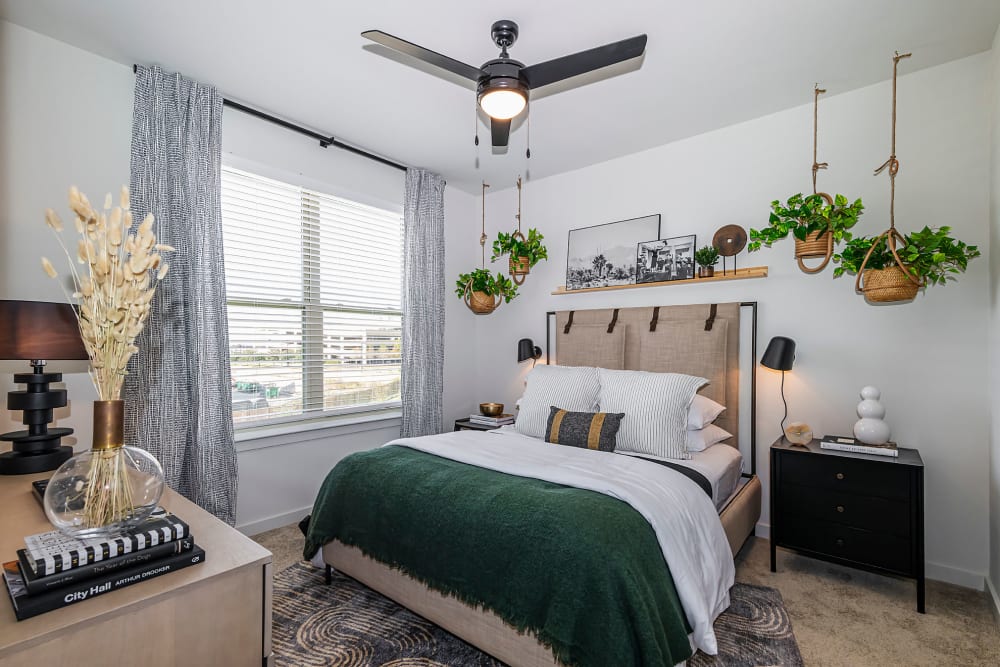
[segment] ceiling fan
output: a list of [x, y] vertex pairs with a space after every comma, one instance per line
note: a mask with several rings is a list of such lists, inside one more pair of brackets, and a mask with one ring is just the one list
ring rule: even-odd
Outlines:
[[477, 68], [378, 30], [369, 30], [360, 34], [367, 39], [406, 55], [417, 59], [475, 83], [478, 103], [491, 120], [492, 146], [505, 147], [508, 143], [511, 120], [526, 109], [530, 91], [550, 84], [639, 57], [643, 55], [647, 39], [645, 34], [529, 66], [509, 57], [508, 50], [518, 38], [518, 25], [509, 19], [494, 22], [491, 31], [493, 42], [501, 51], [499, 57], [488, 61]]

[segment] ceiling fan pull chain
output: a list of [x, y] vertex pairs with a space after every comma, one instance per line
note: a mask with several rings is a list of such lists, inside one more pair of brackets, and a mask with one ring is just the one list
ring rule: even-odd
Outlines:
[[479, 128], [478, 113], [478, 102], [474, 108], [474, 126], [475, 138], [474, 142], [475, 146], [479, 147], [478, 126]]
[[527, 125], [526, 136], [527, 140], [526, 145], [527, 145], [526, 154], [526, 159], [530, 159], [531, 155], [530, 146], [530, 127], [531, 123], [530, 114], [526, 120]]

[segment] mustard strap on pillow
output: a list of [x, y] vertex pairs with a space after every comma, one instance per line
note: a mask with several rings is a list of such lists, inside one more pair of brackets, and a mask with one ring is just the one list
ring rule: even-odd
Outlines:
[[551, 405], [545, 433], [545, 442], [608, 452], [614, 451], [616, 443], [616, 436], [625, 413], [581, 412], [571, 412]]

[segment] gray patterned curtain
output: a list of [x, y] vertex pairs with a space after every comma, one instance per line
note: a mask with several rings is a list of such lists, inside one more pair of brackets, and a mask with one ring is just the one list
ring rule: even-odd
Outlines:
[[140, 352], [131, 360], [123, 394], [126, 401], [126, 438], [129, 444], [146, 448], [162, 462], [168, 485], [229, 524], [235, 522], [237, 469], [232, 417], [225, 280], [220, 199], [222, 96], [213, 88], [154, 67], [137, 67], [131, 153], [131, 201], [137, 220], [152, 211], [158, 240], [177, 249], [169, 255], [170, 271], [157, 290], [150, 318], [137, 344]]
[[401, 380], [402, 424], [402, 437], [410, 437], [441, 433], [442, 424], [445, 303], [444, 252], [444, 181], [439, 175], [421, 169], [408, 169], [406, 174], [404, 206], [404, 246], [402, 312], [402, 376]]

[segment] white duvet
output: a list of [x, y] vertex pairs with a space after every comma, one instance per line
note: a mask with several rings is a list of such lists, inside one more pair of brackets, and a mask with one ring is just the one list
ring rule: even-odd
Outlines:
[[694, 646], [711, 655], [717, 654], [717, 643], [713, 628], [714, 619], [729, 606], [729, 591], [734, 582], [735, 568], [728, 541], [712, 501], [698, 485], [683, 475], [665, 466], [618, 454], [548, 444], [514, 432], [482, 432], [466, 430], [425, 437], [397, 439], [385, 446], [402, 446], [491, 470], [599, 492], [628, 503], [648, 521], [654, 530], [692, 631], [691, 639]]

